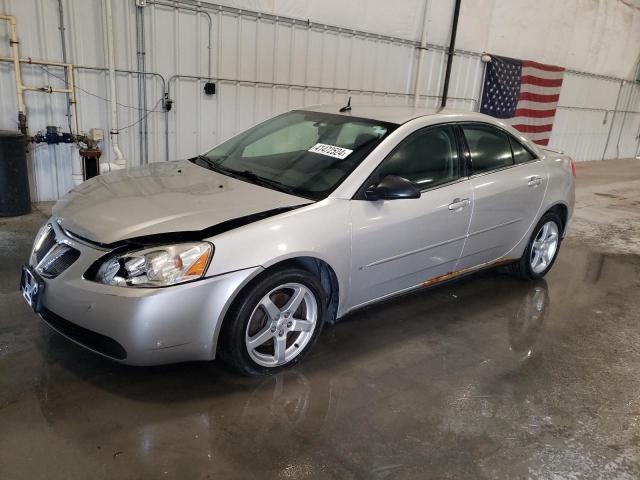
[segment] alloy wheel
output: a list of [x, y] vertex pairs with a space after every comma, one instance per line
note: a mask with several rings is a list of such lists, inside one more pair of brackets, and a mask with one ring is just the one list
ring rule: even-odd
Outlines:
[[317, 324], [318, 306], [315, 296], [309, 288], [299, 283], [288, 283], [276, 287], [266, 294], [258, 303], [251, 314], [245, 333], [245, 345], [248, 353], [252, 360], [263, 367], [276, 367], [288, 363], [300, 354], [305, 348], [313, 336]]
[[559, 230], [557, 224], [553, 221], [547, 221], [540, 229], [535, 238], [531, 249], [530, 262], [531, 269], [535, 273], [540, 273], [546, 270], [553, 260], [558, 249], [559, 239]]

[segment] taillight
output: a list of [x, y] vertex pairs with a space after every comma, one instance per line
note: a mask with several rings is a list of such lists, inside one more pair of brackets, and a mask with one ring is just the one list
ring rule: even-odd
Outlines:
[[573, 159], [569, 159], [570, 164], [571, 168], [571, 171], [574, 178], [576, 178], [577, 174], [575, 161]]

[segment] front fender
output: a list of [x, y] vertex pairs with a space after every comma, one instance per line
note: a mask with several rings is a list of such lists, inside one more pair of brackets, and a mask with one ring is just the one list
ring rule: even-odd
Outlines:
[[215, 254], [206, 275], [213, 276], [247, 268], [260, 267], [267, 268], [283, 261], [301, 257], [311, 257], [319, 259], [330, 265], [336, 274], [340, 294], [338, 312], [341, 311], [342, 300], [348, 295], [351, 264], [351, 238], [350, 201], [342, 199], [326, 199], [319, 202], [222, 233], [207, 239], [215, 245]]

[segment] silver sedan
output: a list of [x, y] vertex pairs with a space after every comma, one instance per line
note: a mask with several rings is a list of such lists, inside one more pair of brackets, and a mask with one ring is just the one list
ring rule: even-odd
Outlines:
[[222, 357], [234, 370], [251, 375], [270, 373], [299, 362], [311, 348], [325, 325], [360, 307], [396, 295], [501, 264], [523, 279], [538, 279], [550, 271], [573, 210], [575, 168], [571, 159], [557, 152], [540, 148], [505, 123], [477, 113], [420, 110], [407, 107], [358, 107], [342, 112], [335, 106], [321, 106], [292, 111], [266, 121], [189, 160], [151, 164], [99, 176], [77, 187], [54, 206], [52, 218], [39, 230], [29, 262], [23, 268], [21, 287], [24, 298], [50, 327], [79, 344], [109, 358], [138, 366]]

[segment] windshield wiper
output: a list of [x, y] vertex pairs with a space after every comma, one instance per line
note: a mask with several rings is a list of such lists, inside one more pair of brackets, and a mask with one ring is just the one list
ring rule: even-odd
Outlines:
[[[232, 169], [223, 167], [219, 164], [215, 162], [210, 158], [205, 155], [196, 155], [194, 159], [200, 160], [207, 164], [206, 168], [230, 177], [238, 178], [238, 172]], [[216, 157], [219, 159], [223, 160], [228, 157]]]
[[[299, 196], [303, 196], [294, 188], [277, 181], [261, 177], [251, 170], [239, 170], [223, 167], [207, 156], [199, 154], [194, 158], [202, 161], [208, 166], [206, 167], [212, 170], [234, 178], [246, 180], [252, 183], [270, 188], [293, 195]], [[224, 160], [225, 157], [215, 157]]]
[[207, 168], [208, 168], [214, 171], [225, 174], [230, 176], [231, 175], [230, 171], [222, 167], [210, 158], [204, 155], [200, 154], [194, 158], [207, 164]]
[[262, 177], [250, 170], [245, 170], [243, 171], [231, 169], [225, 169], [226, 172], [238, 178], [244, 179], [256, 184], [268, 187], [290, 194], [300, 196], [296, 189], [280, 182]]

